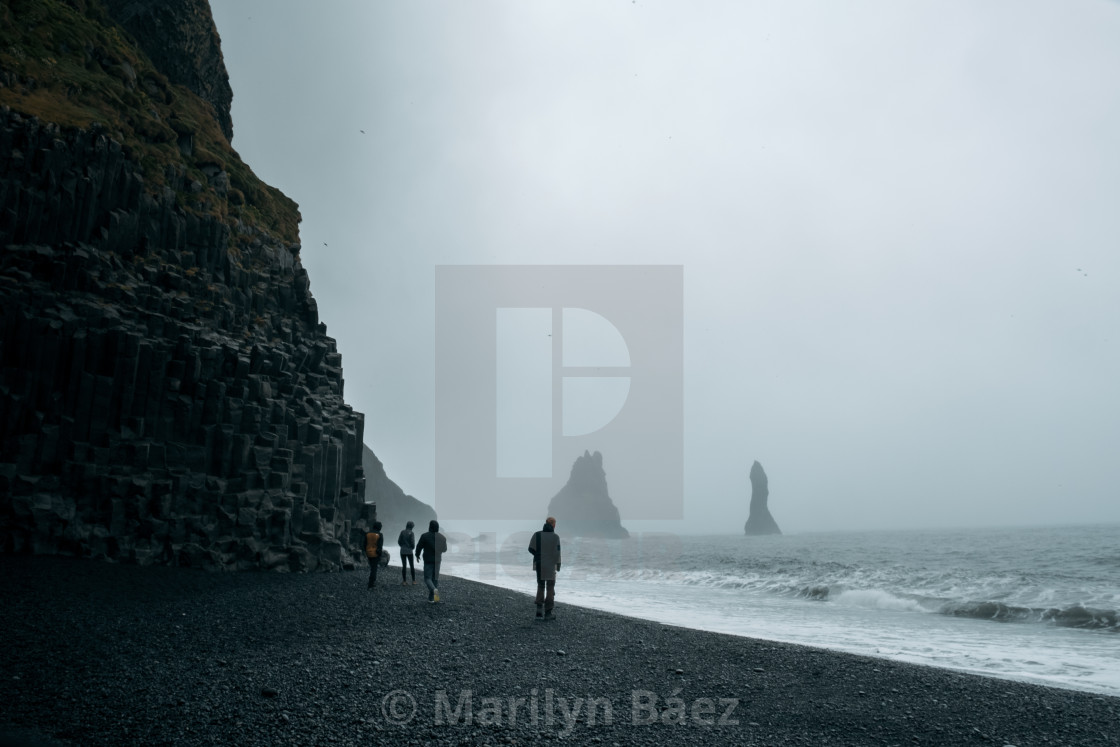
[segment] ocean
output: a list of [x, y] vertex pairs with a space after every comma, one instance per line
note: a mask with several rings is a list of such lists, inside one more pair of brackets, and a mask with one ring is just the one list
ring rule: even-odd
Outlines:
[[[563, 539], [564, 564], [557, 584], [558, 616], [568, 603], [697, 629], [800, 644], [1120, 697], [1120, 525], [1031, 528], [813, 533], [757, 537], [738, 535], [696, 536], [647, 533], [620, 540]], [[535, 590], [527, 532], [506, 536], [498, 547], [493, 535], [454, 538], [442, 572], [525, 592]]]

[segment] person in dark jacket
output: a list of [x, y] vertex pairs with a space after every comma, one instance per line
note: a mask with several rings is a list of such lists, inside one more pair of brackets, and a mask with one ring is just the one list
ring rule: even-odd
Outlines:
[[438, 586], [441, 556], [447, 549], [446, 538], [439, 531], [439, 522], [433, 519], [429, 523], [429, 531], [423, 534], [417, 544], [415, 550], [418, 557], [422, 557], [424, 564], [424, 580], [429, 592], [429, 603], [435, 603], [440, 601]]
[[365, 536], [366, 544], [366, 553], [370, 568], [370, 573], [367, 588], [371, 590], [375, 590], [377, 573], [380, 563], [380, 558], [383, 547], [384, 538], [381, 532], [382, 524], [378, 521], [374, 521], [370, 530]]
[[542, 529], [532, 536], [528, 550], [533, 555], [537, 581], [537, 590], [535, 599], [536, 609], [536, 617], [546, 620], [554, 619], [553, 615], [556, 575], [561, 569], [561, 554], [560, 539], [555, 532], [556, 518], [548, 517]]
[[402, 570], [402, 585], [408, 584], [407, 570], [411, 569], [411, 576], [412, 584], [416, 585], [414, 559], [415, 539], [413, 531], [414, 521], [407, 521], [405, 530], [402, 530], [398, 538], [398, 544], [401, 556]]

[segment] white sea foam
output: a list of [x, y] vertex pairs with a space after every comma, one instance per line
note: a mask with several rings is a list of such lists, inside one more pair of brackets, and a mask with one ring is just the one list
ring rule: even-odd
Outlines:
[[[645, 568], [638, 560], [641, 539], [595, 544], [565, 541], [565, 564], [558, 585], [558, 601], [706, 630], [797, 643], [1120, 696], [1120, 652], [1115, 621], [1118, 598], [1114, 567], [1085, 561], [1085, 557], [1106, 556], [1120, 540], [1120, 527], [926, 533], [784, 536], [762, 544], [740, 537], [679, 538], [679, 555]], [[493, 553], [464, 558], [449, 573], [528, 592], [536, 588], [528, 562], [504, 563]], [[1047, 610], [1066, 610], [1066, 625], [1095, 616], [1104, 623], [1095, 629], [1063, 628]], [[1097, 610], [1086, 617], [1079, 611], [1078, 604]], [[596, 563], [580, 564], [581, 553]]]
[[860, 589], [858, 590], [846, 590], [830, 596], [831, 600], [838, 604], [881, 609], [901, 610], [919, 612], [928, 611], [917, 601], [897, 596], [888, 592], [876, 589]]

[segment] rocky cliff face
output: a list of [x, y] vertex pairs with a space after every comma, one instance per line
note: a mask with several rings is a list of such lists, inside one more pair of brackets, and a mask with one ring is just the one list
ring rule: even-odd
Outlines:
[[410, 519], [418, 529], [416, 536], [427, 530], [428, 521], [438, 518], [435, 510], [429, 505], [410, 495], [405, 494], [403, 490], [387, 476], [383, 464], [370, 448], [363, 447], [363, 468], [366, 481], [366, 500], [375, 503], [377, 507], [377, 519], [383, 522], [387, 538], [395, 542], [399, 532]]
[[592, 454], [586, 451], [573, 464], [568, 482], [550, 501], [547, 514], [558, 519], [557, 531], [567, 536], [601, 537], [606, 538], [629, 538], [629, 532], [620, 524], [620, 515], [609, 495], [602, 455], [597, 451]]
[[768, 479], [759, 461], [754, 461], [750, 473], [752, 492], [748, 519], [745, 525], [745, 535], [759, 535], [782, 534], [768, 508]]
[[220, 47], [220, 38], [215, 27], [207, 0], [105, 0], [109, 13], [131, 36], [155, 66], [171, 83], [184, 86], [213, 107], [215, 117], [227, 140], [232, 140], [233, 132], [230, 111], [233, 95]]
[[[341, 357], [321, 322], [300, 261], [295, 203], [259, 181], [230, 148], [221, 111], [181, 82], [184, 68], [202, 76], [222, 65], [219, 53], [209, 68], [165, 43], [157, 63], [135, 47], [97, 0], [16, 0], [0, 8], [0, 551], [75, 554], [137, 563], [165, 563], [223, 569], [309, 570], [348, 567], [361, 560], [361, 534], [375, 510], [363, 501], [362, 417], [344, 403]], [[199, 0], [108, 4], [127, 21], [159, 24], [174, 17], [172, 37], [217, 40], [208, 6]]]

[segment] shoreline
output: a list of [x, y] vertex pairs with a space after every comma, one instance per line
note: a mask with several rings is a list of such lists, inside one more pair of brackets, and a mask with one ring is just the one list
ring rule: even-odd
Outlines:
[[[571, 569], [563, 579], [564, 600], [607, 611], [715, 632], [787, 642], [1120, 698], [1120, 648], [1116, 647], [1116, 596], [1105, 566], [1097, 563], [1119, 539], [1116, 526], [1090, 530], [1041, 527], [1034, 533], [1011, 529], [978, 529], [976, 535], [930, 530], [901, 531], [876, 539], [873, 532], [833, 532], [827, 540], [784, 536], [760, 543], [729, 534], [672, 539], [672, 552], [652, 562], [644, 561], [643, 538], [611, 542], [576, 540]], [[532, 587], [531, 574], [506, 544], [492, 539], [461, 555], [454, 571], [472, 579], [512, 588]], [[1053, 557], [1038, 552], [1041, 545], [1068, 550]]]
[[[942, 670], [955, 673], [1009, 682], [1015, 682], [1071, 691], [1087, 695], [1120, 698], [1120, 694], [1110, 691], [1088, 688], [1060, 680], [1048, 681], [1029, 675], [1016, 675], [983, 671], [948, 665], [926, 663], [899, 658], [886, 654], [849, 650], [838, 646], [806, 644], [796, 640], [788, 640], [699, 626], [644, 615], [639, 612], [629, 614], [597, 606], [584, 600], [570, 603], [574, 607], [667, 626], [680, 627], [700, 633], [706, 633], [743, 638], [776, 644], [805, 647], [830, 653], [865, 657], [882, 661], [888, 661]], [[472, 583], [479, 583], [498, 589], [533, 596], [531, 592], [506, 586], [493, 581], [481, 581], [470, 578], [463, 578]], [[1101, 633], [1106, 636], [1113, 633]], [[1004, 624], [994, 622], [990, 624]]]
[[1015, 744], [1120, 745], [1120, 698], [840, 652], [686, 628], [566, 604], [559, 586], [556, 622], [537, 623], [526, 592], [443, 575], [440, 604], [428, 604], [422, 584], [401, 587], [398, 565], [381, 570], [377, 592], [366, 591], [364, 571], [323, 574], [213, 573], [174, 568], [126, 566], [73, 558], [0, 556], [0, 623], [9, 644], [0, 669], [0, 732], [15, 733], [6, 744], [132, 744], [366, 744], [377, 741], [453, 744], [562, 742], [580, 744], [659, 744], [689, 736], [737, 744]]

